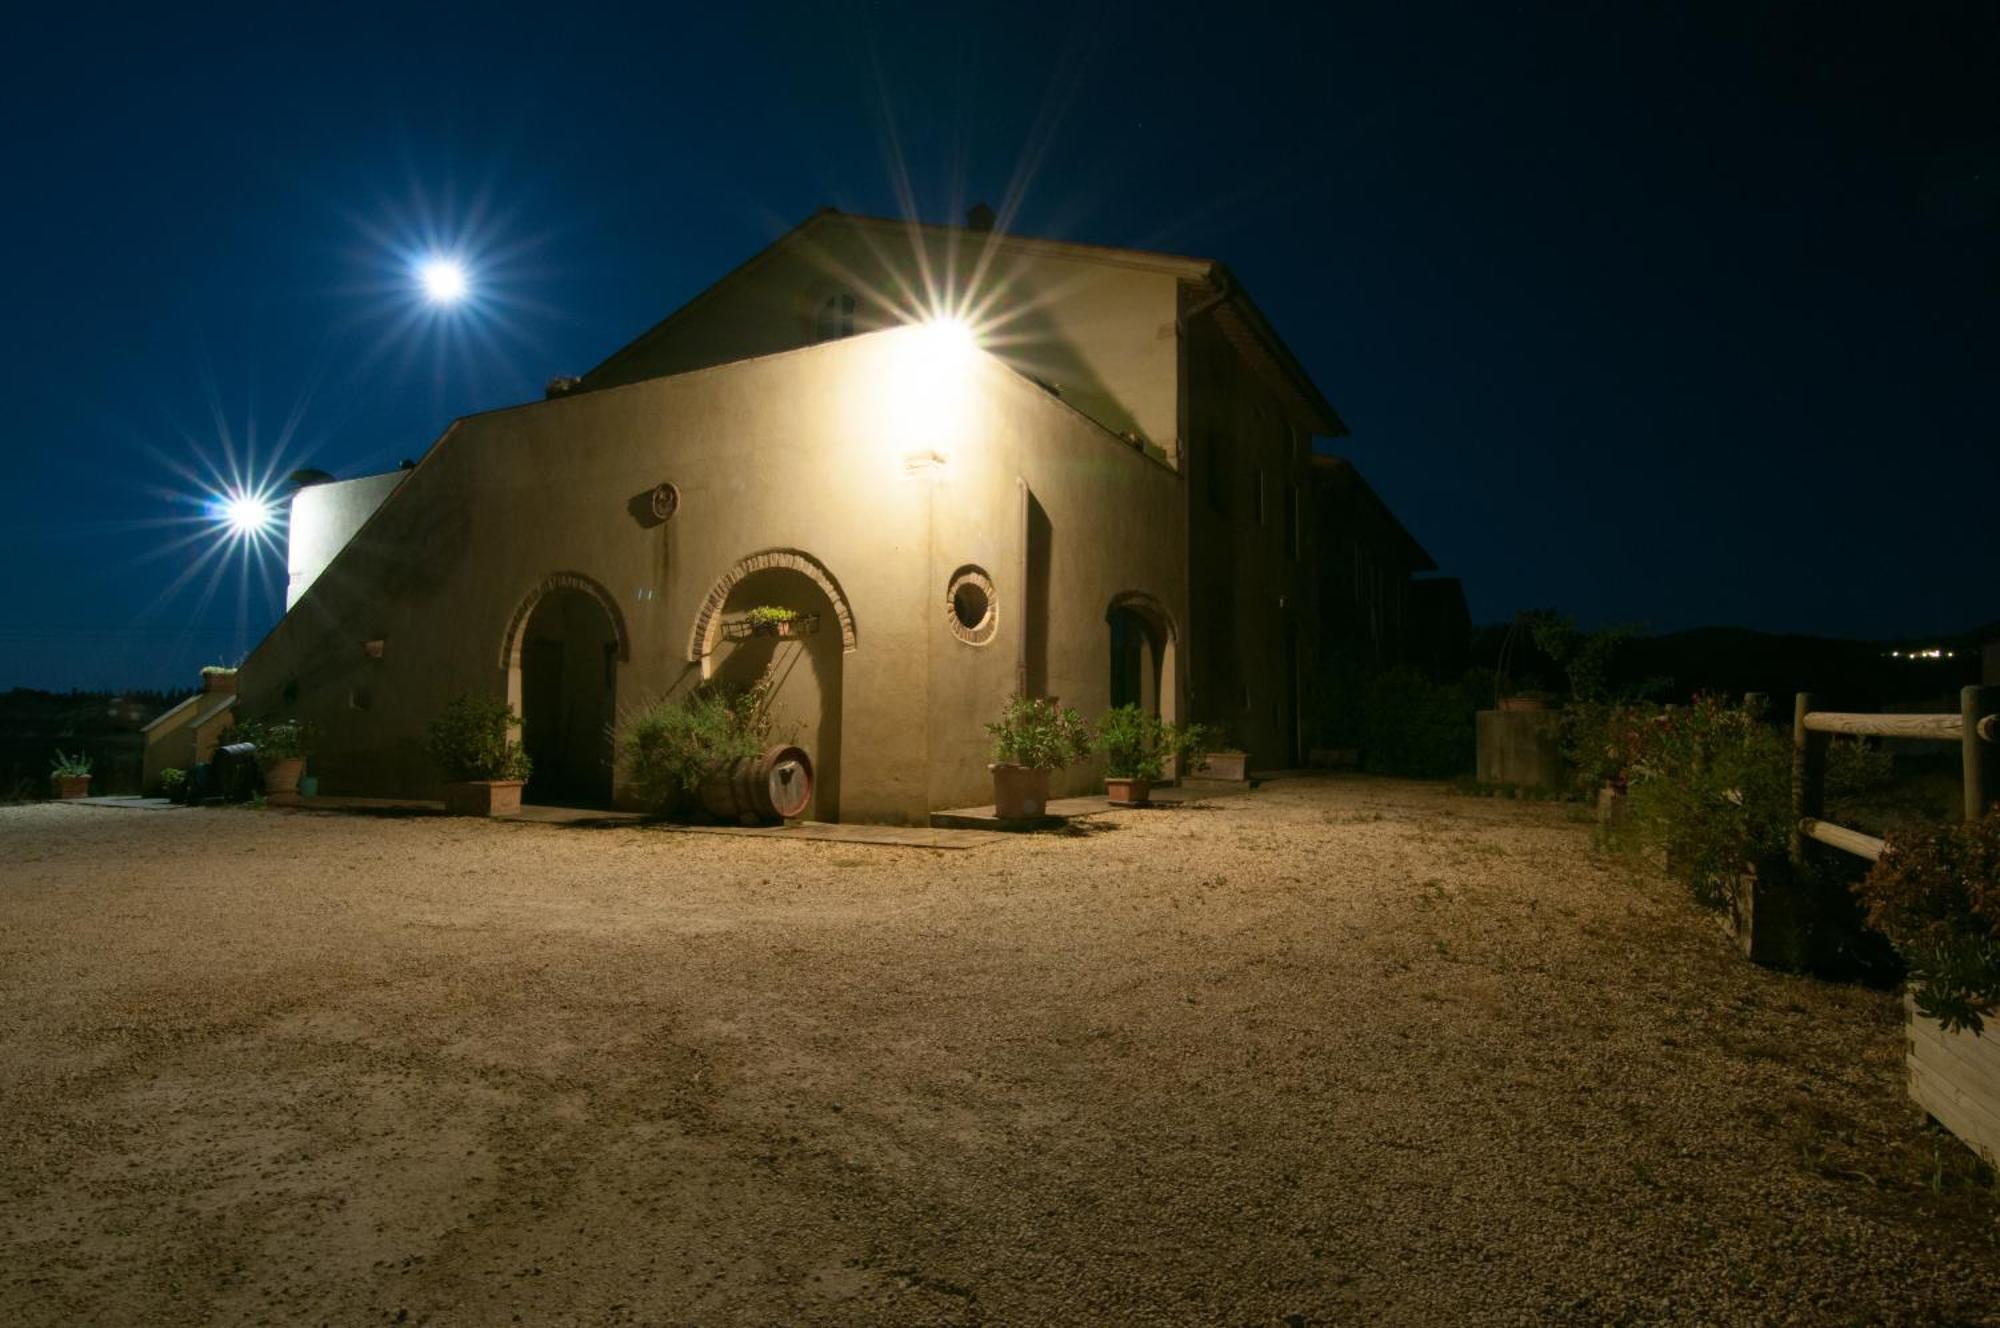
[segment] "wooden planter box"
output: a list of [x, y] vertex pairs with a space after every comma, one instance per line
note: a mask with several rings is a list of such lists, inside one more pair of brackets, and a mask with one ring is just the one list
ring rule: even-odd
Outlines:
[[1927, 1113], [1981, 1156], [1991, 1166], [2000, 1167], [2000, 1020], [1989, 1020], [1981, 1036], [1967, 1031], [1947, 1032], [1935, 1021], [1917, 1014], [1913, 998], [1905, 997], [1910, 1097]]
[[447, 814], [461, 816], [495, 816], [516, 813], [521, 809], [521, 792], [525, 781], [515, 780], [452, 782], [445, 786], [445, 810]]
[[88, 796], [91, 776], [53, 775], [51, 779], [57, 800], [80, 799]]

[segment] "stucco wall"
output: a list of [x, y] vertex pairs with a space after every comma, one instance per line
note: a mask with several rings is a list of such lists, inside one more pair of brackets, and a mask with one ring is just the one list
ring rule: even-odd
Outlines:
[[[1299, 404], [1254, 368], [1209, 319], [1197, 319], [1187, 330], [1190, 444], [1187, 491], [1194, 626], [1192, 691], [1199, 718], [1219, 725], [1249, 753], [1251, 769], [1272, 769], [1294, 762], [1298, 711], [1309, 703], [1319, 626], [1310, 604], [1311, 569], [1324, 541], [1334, 536], [1298, 514], [1295, 544], [1288, 541], [1287, 507], [1303, 493], [1309, 477], [1311, 424]], [[1257, 510], [1261, 483], [1264, 512]]]
[[[1185, 555], [1179, 478], [982, 353], [943, 359], [921, 329], [904, 329], [460, 420], [305, 593], [238, 674], [245, 713], [296, 712], [323, 730], [314, 764], [324, 793], [434, 796], [441, 780], [420, 749], [424, 724], [458, 692], [508, 693], [507, 638], [524, 605], [553, 574], [572, 573], [600, 586], [620, 618], [626, 650], [616, 687], [621, 707], [686, 684], [701, 672], [689, 646], [702, 603], [745, 557], [767, 550], [801, 550], [824, 565], [853, 616], [855, 647], [841, 657], [839, 816], [852, 820], [917, 821], [932, 809], [990, 798], [983, 725], [1015, 689], [1022, 628], [1038, 611], [1022, 603], [1021, 479], [1050, 516], [1047, 689], [1091, 713], [1108, 697], [1107, 605], [1118, 592], [1145, 591], [1185, 622]], [[945, 584], [963, 564], [984, 566], [996, 583], [1000, 629], [986, 646], [960, 642], [944, 622]], [[663, 524], [651, 521], [645, 498], [663, 480], [679, 488], [679, 510]], [[1095, 775], [1081, 769], [1064, 786], [1081, 790]]]
[[287, 609], [297, 602], [324, 568], [404, 479], [408, 472], [394, 472], [311, 485], [300, 489], [290, 498], [287, 524], [288, 562]]
[[822, 303], [843, 291], [857, 296], [856, 328], [863, 330], [899, 325], [939, 308], [967, 312], [997, 355], [1021, 372], [1059, 388], [1063, 400], [1115, 433], [1136, 432], [1171, 463], [1179, 448], [1177, 277], [1172, 271], [1101, 259], [1088, 261], [998, 247], [988, 256], [977, 232], [908, 229], [861, 218], [823, 217], [753, 265], [705, 292], [676, 316], [585, 377], [585, 389], [621, 384], [815, 344]]

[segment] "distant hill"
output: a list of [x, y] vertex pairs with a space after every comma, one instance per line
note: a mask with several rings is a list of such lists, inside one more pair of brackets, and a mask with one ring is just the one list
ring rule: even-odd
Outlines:
[[[1769, 695], [1774, 710], [1786, 710], [1796, 691], [1811, 691], [1821, 707], [1863, 710], [1955, 709], [1960, 687], [1980, 682], [1981, 643], [2000, 639], [2000, 621], [1954, 634], [1923, 638], [1862, 640], [1764, 632], [1740, 627], [1712, 626], [1638, 638], [1627, 645], [1617, 661], [1616, 682], [1627, 687], [1654, 678], [1666, 682], [1662, 699], [1682, 700], [1699, 691], [1735, 696], [1751, 691]], [[1543, 686], [1558, 686], [1553, 667], [1520, 638], [1516, 637], [1512, 655], [1523, 663], [1509, 669], [1517, 678], [1540, 674]], [[1490, 669], [1497, 660], [1508, 626], [1498, 623], [1475, 632], [1473, 661]]]

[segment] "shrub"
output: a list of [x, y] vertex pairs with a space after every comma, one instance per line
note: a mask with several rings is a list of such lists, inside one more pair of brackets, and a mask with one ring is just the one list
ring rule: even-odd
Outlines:
[[1790, 820], [1790, 746], [1756, 709], [1699, 694], [1688, 706], [1664, 710], [1641, 729], [1636, 757], [1630, 765], [1630, 818], [1644, 842], [1664, 848], [1669, 872], [1688, 883], [1698, 901], [1714, 908], [1728, 903], [1737, 876], [1750, 866], [1774, 865], [1786, 850]]
[[1088, 727], [1074, 708], [1060, 708], [1049, 699], [1017, 697], [1010, 701], [999, 719], [984, 726], [994, 741], [993, 760], [1000, 764], [1014, 764], [1033, 769], [1058, 770], [1088, 756], [1093, 742]]
[[316, 727], [298, 719], [244, 721], [234, 726], [233, 736], [236, 741], [254, 743], [259, 763], [265, 767], [282, 760], [302, 758], [310, 755], [317, 742], [318, 734]]
[[172, 801], [180, 801], [185, 794], [188, 780], [187, 772], [179, 768], [166, 768], [161, 771], [159, 783], [162, 796]]
[[1884, 853], [1854, 890], [1872, 924], [1890, 940], [1907, 965], [1909, 982], [1918, 1011], [1947, 1028], [1983, 1033], [1984, 1019], [2000, 1007], [2000, 806], [1978, 820], [1890, 833]]
[[771, 721], [765, 708], [767, 678], [745, 690], [707, 683], [679, 697], [656, 700], [637, 708], [624, 723], [623, 758], [633, 792], [656, 810], [668, 811], [687, 800], [708, 776], [761, 753], [770, 734]]
[[1357, 727], [1362, 767], [1372, 772], [1420, 777], [1447, 777], [1470, 772], [1474, 763], [1475, 717], [1485, 680], [1474, 674], [1454, 685], [1434, 682], [1413, 669], [1395, 669], [1377, 675], [1366, 683]]
[[81, 752], [71, 754], [56, 750], [51, 761], [50, 772], [52, 777], [67, 778], [86, 778], [92, 775], [93, 764], [89, 756]]
[[1629, 785], [1632, 766], [1640, 759], [1653, 720], [1660, 713], [1657, 705], [1587, 700], [1570, 702], [1560, 713], [1560, 745], [1565, 762], [1572, 773], [1573, 789], [1587, 797], [1606, 784], [1623, 792]]
[[1098, 722], [1094, 747], [1105, 756], [1107, 777], [1156, 781], [1162, 779], [1168, 759], [1179, 759], [1181, 773], [1190, 773], [1203, 767], [1217, 740], [1215, 731], [1204, 724], [1177, 725], [1164, 722], [1133, 704], [1109, 710]]
[[494, 696], [465, 694], [452, 701], [428, 726], [424, 748], [452, 782], [527, 779], [532, 767], [527, 755], [510, 736], [520, 722], [509, 704]]

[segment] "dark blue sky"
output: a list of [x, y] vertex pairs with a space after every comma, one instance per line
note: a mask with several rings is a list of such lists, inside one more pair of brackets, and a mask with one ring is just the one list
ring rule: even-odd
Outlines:
[[[452, 416], [536, 397], [548, 376], [582, 371], [818, 206], [954, 220], [968, 201], [1020, 198], [1019, 231], [1221, 257], [1244, 281], [1354, 428], [1343, 446], [1489, 621], [1537, 604], [1664, 629], [1717, 622], [1855, 636], [1953, 630], [2000, 616], [1997, 391], [2000, 386], [2000, 8], [1836, 5], [1329, 6], [1312, 16], [1240, 5], [1175, 12], [1156, 5], [531, 9], [154, 11], [149, 18], [55, 9], [5, 56], [8, 170], [0, 548], [15, 575], [0, 629], [0, 686], [185, 684], [200, 663], [237, 657], [277, 616], [283, 567], [174, 582], [205, 542], [158, 554], [189, 525], [185, 469], [223, 464], [224, 443], [350, 475], [420, 455]], [[420, 317], [402, 264], [428, 234], [471, 249], [483, 312], [448, 324]]]

